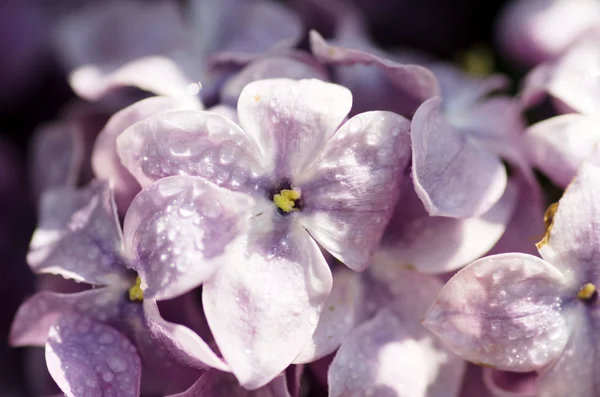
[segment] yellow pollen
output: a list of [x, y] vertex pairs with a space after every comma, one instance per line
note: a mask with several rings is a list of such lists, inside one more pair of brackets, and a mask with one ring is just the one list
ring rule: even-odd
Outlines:
[[291, 189], [282, 189], [279, 194], [275, 194], [273, 197], [273, 201], [278, 208], [287, 213], [298, 210], [295, 206], [295, 200], [298, 200], [301, 196], [301, 192]]
[[577, 297], [581, 300], [589, 300], [593, 297], [596, 292], [596, 288], [594, 284], [590, 283], [586, 283], [586, 284], [582, 286], [577, 295]]
[[254, 99], [258, 102], [260, 99], [260, 95], [255, 95]]
[[143, 301], [143, 291], [141, 288], [141, 280], [139, 276], [137, 276], [135, 283], [135, 285], [130, 288], [129, 291], [129, 297], [130, 301]]

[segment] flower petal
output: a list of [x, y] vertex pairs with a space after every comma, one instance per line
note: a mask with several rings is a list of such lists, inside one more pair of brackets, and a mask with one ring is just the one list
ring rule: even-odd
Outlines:
[[[412, 180], [406, 177], [401, 192], [401, 197], [395, 207], [394, 214], [386, 230], [379, 249], [376, 254], [377, 260], [390, 265], [403, 265], [414, 268], [423, 273], [436, 274], [456, 270], [479, 258], [489, 251], [503, 235], [511, 219], [517, 203], [518, 194], [517, 187], [510, 182], [502, 197], [488, 212], [478, 217], [462, 219], [434, 216], [429, 215], [412, 187]], [[534, 247], [533, 240], [530, 245]]]
[[100, 397], [110, 395], [126, 397], [138, 397], [140, 390], [141, 366], [140, 359], [134, 346], [120, 333], [111, 327], [91, 320], [87, 317], [73, 314], [65, 314], [60, 317], [50, 331], [50, 335], [46, 347], [46, 359], [48, 368], [52, 376], [67, 397]]
[[223, 396], [232, 397], [291, 397], [286, 385], [285, 375], [279, 375], [273, 379], [270, 383], [256, 390], [252, 391], [247, 390], [240, 386], [234, 376], [213, 369], [206, 372], [186, 391], [167, 397], [219, 397]]
[[[206, 342], [192, 330], [184, 326], [166, 321], [162, 318], [155, 301], [145, 299], [143, 303], [143, 311], [142, 326], [136, 329], [136, 342], [141, 352], [142, 357], [146, 363], [152, 362], [154, 369], [165, 367], [165, 357], [170, 361], [169, 372], [176, 373], [181, 371], [181, 367], [194, 368], [203, 368], [210, 367], [229, 372], [229, 366], [213, 352]], [[180, 368], [171, 368], [176, 366]]]
[[120, 314], [121, 301], [124, 297], [124, 293], [121, 289], [105, 288], [99, 288], [75, 293], [69, 293], [65, 294], [47, 291], [37, 293], [23, 303], [20, 307], [13, 322], [10, 335], [10, 342], [12, 346], [42, 346], [47, 340], [49, 330], [61, 313], [69, 312], [87, 316], [96, 321], [116, 324]]
[[491, 256], [476, 261], [459, 272], [447, 283], [425, 317], [424, 325], [443, 339], [452, 350], [467, 360], [511, 371], [528, 371], [540, 369], [559, 355], [567, 341], [570, 330], [565, 319], [561, 314], [561, 299], [567, 289], [562, 274], [554, 267], [534, 256], [514, 253]]
[[295, 80], [314, 78], [322, 80], [327, 80], [327, 73], [326, 69], [307, 54], [299, 51], [295, 52], [290, 51], [285, 53], [262, 57], [251, 63], [226, 82], [223, 87], [221, 93], [221, 102], [236, 106], [241, 93], [246, 85], [254, 81], [272, 78], [287, 78]]
[[254, 189], [257, 183], [256, 179], [265, 173], [260, 162], [260, 154], [254, 143], [237, 124], [222, 115], [208, 111], [183, 110], [160, 114], [137, 123], [124, 131], [117, 139], [117, 149], [123, 164], [140, 183], [144, 187], [161, 178], [174, 175], [188, 175], [199, 176], [221, 186], [233, 190], [249, 191]]
[[480, 215], [488, 211], [501, 197], [506, 187], [507, 175], [503, 165], [499, 158], [447, 123], [441, 111], [441, 99], [437, 97], [429, 100], [419, 107], [412, 121], [411, 127], [413, 160], [412, 164], [415, 189], [431, 216], [471, 217]]
[[383, 309], [371, 320], [355, 328], [342, 344], [329, 368], [328, 375], [329, 393], [330, 397], [347, 396], [360, 396], [364, 395], [377, 396], [393, 395], [399, 397], [426, 396], [431, 368], [434, 364], [430, 360], [417, 340], [412, 338], [399, 320], [390, 312]]
[[248, 196], [228, 191], [197, 177], [175, 176], [162, 179], [146, 188], [136, 196], [127, 213], [124, 223], [124, 230], [126, 251], [131, 257], [132, 266], [142, 279], [145, 298], [168, 299], [182, 294], [200, 285], [217, 269], [230, 244], [246, 231], [252, 201]]
[[553, 72], [548, 88], [549, 93], [571, 109], [583, 114], [595, 116], [600, 115], [600, 99], [592, 93], [600, 88], [600, 77], [597, 72], [600, 68], [600, 51], [599, 47], [600, 35], [596, 33], [587, 38], [585, 36], [574, 45], [558, 60]]
[[189, 68], [184, 58], [178, 59], [161, 56], [148, 56], [139, 58], [126, 63], [90, 64], [78, 67], [69, 74], [69, 84], [77, 95], [89, 101], [99, 101], [110, 93], [126, 87], [133, 87], [158, 95], [195, 98], [192, 96], [197, 94], [201, 87], [198, 75], [194, 76], [187, 72]]
[[115, 194], [115, 200], [120, 211], [124, 213], [133, 198], [141, 188], [136, 180], [123, 165], [117, 153], [116, 141], [119, 135], [136, 122], [143, 120], [160, 113], [188, 109], [201, 109], [200, 103], [188, 97], [151, 97], [138, 102], [114, 114], [109, 120], [97, 138], [91, 159], [94, 172], [98, 178], [109, 180], [113, 187]]
[[600, 249], [599, 241], [596, 230], [600, 230], [600, 203], [597, 199], [600, 195], [600, 152], [595, 151], [587, 161], [583, 163], [575, 177], [564, 193], [558, 204], [558, 208], [553, 216], [546, 235], [537, 245], [542, 258], [561, 270], [570, 283], [569, 285], [577, 291], [584, 284], [590, 282], [596, 283], [600, 280], [589, 280], [596, 274], [597, 264], [595, 257]]
[[409, 130], [409, 123], [407, 119], [391, 112], [375, 111], [360, 114], [347, 121], [327, 143], [325, 150], [318, 163], [312, 168], [304, 171], [301, 177], [308, 182], [300, 185], [306, 207], [302, 219], [303, 224], [320, 245], [352, 269], [361, 270], [367, 267], [390, 218], [397, 199], [401, 179], [410, 157]]
[[119, 283], [125, 270], [125, 266], [120, 256], [122, 236], [115, 205], [108, 183], [95, 181], [83, 189], [77, 190], [71, 188], [55, 189], [47, 192], [42, 196], [39, 222], [31, 242], [27, 260], [34, 272], [58, 274], [76, 280], [98, 285], [110, 285]]
[[559, 397], [571, 395], [581, 397], [596, 397], [600, 392], [600, 387], [597, 382], [600, 372], [595, 364], [599, 362], [598, 351], [594, 348], [597, 344], [599, 318], [597, 313], [586, 308], [579, 307], [570, 313], [572, 330], [571, 336], [560, 357], [540, 374], [537, 382], [538, 396], [549, 397]]
[[338, 81], [352, 91], [354, 98], [353, 114], [374, 110], [388, 110], [407, 116], [411, 116], [421, 103], [431, 97], [438, 94], [438, 87], [434, 74], [423, 66], [403, 64], [379, 57], [368, 52], [344, 47], [329, 45], [316, 31], [310, 31], [310, 39], [312, 52], [321, 62], [339, 67]]
[[533, 125], [527, 131], [526, 140], [530, 161], [555, 183], [562, 187], [566, 187], [574, 176], [580, 163], [592, 152], [596, 144], [600, 139], [600, 119], [576, 114], [568, 114], [551, 118]]
[[269, 79], [250, 83], [243, 89], [238, 102], [238, 112], [241, 126], [245, 132], [255, 140], [262, 154], [266, 169], [274, 172], [277, 178], [291, 178], [300, 174], [318, 158], [326, 143], [333, 135], [349, 112], [352, 104], [352, 96], [349, 90], [344, 87], [314, 79], [296, 81], [288, 79]]
[[295, 358], [294, 363], [309, 363], [321, 358], [335, 351], [349, 332], [355, 327], [359, 320], [363, 291], [359, 274], [344, 267], [338, 267], [333, 274], [333, 284], [331, 292], [324, 304], [316, 329], [312, 337], [312, 341], [307, 344], [299, 355]]
[[261, 241], [242, 244], [227, 259], [216, 274], [203, 285], [203, 302], [206, 316], [218, 346], [236, 377], [245, 388], [256, 389], [266, 384], [287, 367], [309, 342], [315, 330], [322, 307], [332, 287], [331, 273], [325, 260], [317, 245], [300, 225], [295, 225], [285, 233], [273, 231], [259, 237], [263, 240], [270, 239], [269, 247], [275, 247], [278, 251], [267, 254], [260, 245]]

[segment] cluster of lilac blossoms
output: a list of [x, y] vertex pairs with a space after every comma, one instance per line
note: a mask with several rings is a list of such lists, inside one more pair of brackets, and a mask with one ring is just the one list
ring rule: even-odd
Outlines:
[[[369, 36], [365, 14], [351, 1], [294, 0], [285, 3], [268, 0], [113, 0], [105, 2], [83, 1], [54, 9], [46, 43], [78, 97], [60, 110], [58, 118], [37, 127], [29, 149], [30, 188], [37, 207], [37, 221], [25, 260], [37, 278], [36, 291], [19, 305], [7, 336], [12, 347], [37, 346], [26, 358], [35, 396], [102, 397], [170, 396], [343, 397], [600, 397], [598, 265], [600, 203], [600, 100], [596, 91], [600, 74], [600, 7], [592, 0], [512, 0], [498, 21], [496, 38], [500, 47], [525, 73], [517, 95], [510, 96], [511, 82], [506, 75], [440, 61], [424, 53], [380, 48]], [[17, 168], [0, 145], [0, 185], [18, 191], [24, 178], [10, 178]], [[545, 115], [529, 126], [523, 114], [546, 101]], [[561, 199], [548, 207], [544, 188], [552, 184], [565, 191]], [[0, 236], [10, 236], [13, 219], [0, 211]], [[549, 25], [565, 24], [547, 41]], [[585, 23], [574, 23], [569, 17], [586, 14]], [[0, 242], [0, 255], [12, 251]]]

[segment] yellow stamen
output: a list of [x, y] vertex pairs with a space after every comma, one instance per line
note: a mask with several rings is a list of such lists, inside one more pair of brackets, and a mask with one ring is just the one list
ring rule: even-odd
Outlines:
[[484, 46], [479, 45], [473, 47], [462, 54], [459, 58], [459, 62], [467, 73], [476, 76], [488, 76], [494, 71], [495, 65], [493, 54], [490, 49]]
[[301, 193], [299, 191], [291, 189], [282, 189], [279, 194], [275, 194], [273, 197], [273, 201], [278, 208], [287, 213], [298, 210], [295, 206], [295, 200], [297, 200], [301, 197]]
[[129, 299], [132, 301], [143, 301], [143, 291], [141, 288], [141, 280], [139, 276], [137, 276], [135, 283], [135, 285], [130, 288], [129, 291]]
[[596, 292], [596, 288], [594, 284], [590, 283], [586, 283], [586, 284], [582, 286], [577, 295], [577, 297], [581, 300], [589, 300], [593, 297]]

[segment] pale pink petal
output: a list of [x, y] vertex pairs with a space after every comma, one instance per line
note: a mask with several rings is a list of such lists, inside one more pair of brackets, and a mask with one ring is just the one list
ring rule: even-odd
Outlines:
[[538, 168], [555, 183], [563, 188], [569, 184], [581, 162], [592, 152], [596, 144], [600, 139], [600, 119], [576, 114], [568, 114], [551, 118], [535, 124], [527, 129], [526, 142], [530, 160], [534, 166]]
[[199, 178], [186, 176], [176, 176], [161, 179], [143, 190], [133, 201], [127, 213], [124, 223], [125, 249], [131, 260], [131, 265], [140, 275], [145, 297], [159, 299], [169, 299], [185, 293], [201, 284], [223, 265], [223, 258], [232, 242], [246, 234], [249, 215], [253, 204], [248, 196], [228, 191]]
[[[250, 233], [251, 241], [236, 247], [214, 276], [203, 285], [203, 300], [205, 313], [217, 344], [236, 377], [245, 388], [256, 389], [266, 384], [287, 367], [310, 341], [315, 329], [325, 301], [332, 288], [331, 272], [317, 245], [302, 227], [295, 225], [286, 232], [277, 229], [267, 232]], [[281, 216], [276, 213], [261, 216]], [[267, 246], [270, 252], [264, 252]]]
[[67, 314], [60, 317], [50, 331], [49, 339], [46, 345], [46, 360], [48, 368], [53, 378], [67, 397], [101, 397], [105, 396], [138, 397], [139, 393], [141, 373], [141, 363], [135, 347], [126, 337], [110, 326], [95, 322], [84, 316], [72, 314]]
[[536, 397], [536, 387], [537, 373], [533, 372], [518, 373], [514, 372], [501, 371], [491, 368], [483, 368], [483, 374], [484, 382], [494, 397]]
[[288, 79], [270, 79], [250, 83], [243, 89], [238, 102], [238, 111], [241, 128], [257, 143], [262, 155], [266, 169], [274, 172], [276, 176], [288, 177], [299, 175], [319, 158], [327, 142], [334, 134], [349, 112], [352, 104], [352, 95], [347, 88], [315, 79], [295, 81]]
[[399, 187], [410, 157], [409, 130], [409, 121], [400, 115], [383, 111], [374, 111], [360, 114], [347, 121], [326, 144], [319, 162], [296, 177], [296, 181], [308, 180], [306, 184], [299, 183], [306, 206], [301, 222], [320, 245], [353, 270], [363, 270], [368, 266], [391, 215], [398, 197]]
[[138, 102], [114, 114], [106, 124], [96, 140], [91, 160], [94, 172], [98, 178], [107, 180], [111, 182], [115, 195], [115, 200], [120, 211], [124, 213], [133, 198], [141, 188], [136, 180], [122, 164], [117, 152], [116, 140], [122, 132], [135, 123], [160, 113], [188, 109], [201, 109], [201, 103], [188, 97], [151, 97]]
[[471, 217], [480, 215], [488, 211], [500, 198], [504, 192], [507, 182], [507, 175], [501, 160], [494, 154], [449, 124], [444, 118], [441, 111], [442, 100], [437, 96], [425, 102], [416, 112], [411, 124], [413, 181], [418, 195], [431, 215], [455, 217]]
[[438, 335], [454, 351], [467, 360], [492, 366], [500, 369], [516, 371], [528, 371], [540, 369], [558, 356], [567, 342], [570, 331], [567, 320], [561, 314], [561, 298], [569, 292], [564, 278], [558, 269], [534, 256], [514, 253], [497, 255], [478, 260], [457, 273], [445, 286], [425, 317], [424, 325]]
[[236, 123], [218, 113], [207, 111], [183, 110], [179, 111], [163, 113], [141, 121], [126, 129], [117, 139], [117, 150], [123, 164], [136, 179], [144, 187], [161, 178], [176, 175], [191, 175], [201, 177], [228, 189], [248, 192], [253, 191], [258, 183], [257, 179], [263, 177], [266, 171], [261, 163], [261, 154], [253, 141]]

